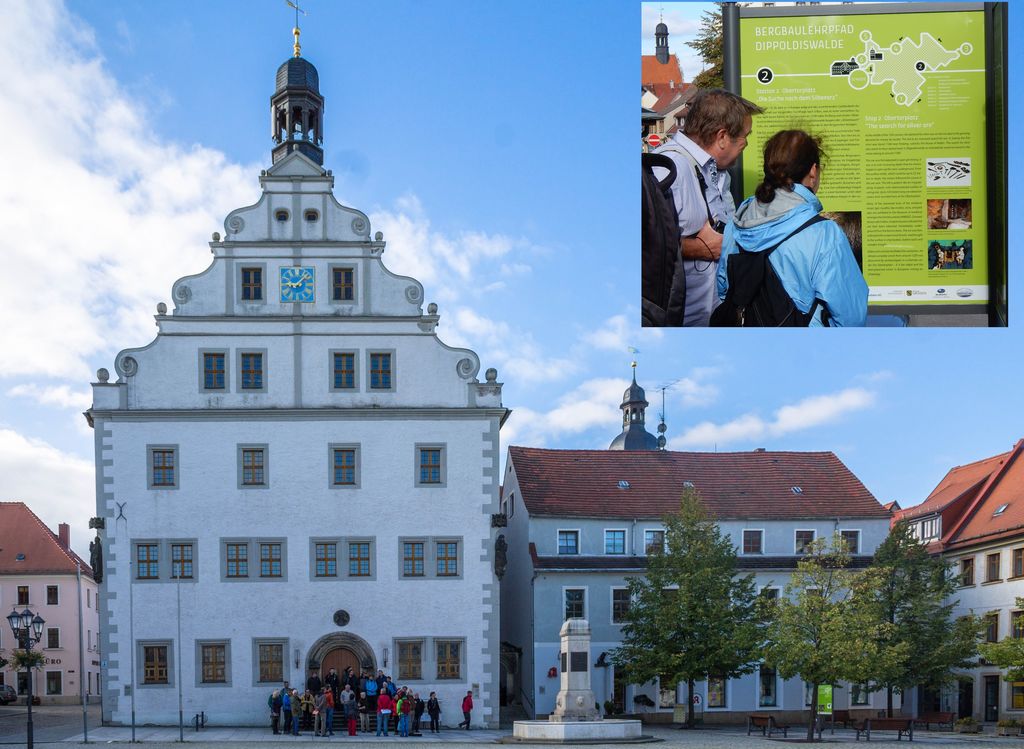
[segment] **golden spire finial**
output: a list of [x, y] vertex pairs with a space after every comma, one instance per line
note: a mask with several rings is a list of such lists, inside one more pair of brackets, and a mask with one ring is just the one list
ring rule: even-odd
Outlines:
[[294, 56], [297, 58], [301, 56], [301, 52], [299, 19], [298, 17], [300, 13], [305, 16], [309, 14], [306, 11], [301, 9], [298, 4], [298, 0], [295, 3], [290, 0], [285, 0], [287, 5], [291, 7], [295, 10], [295, 25], [293, 29], [294, 43]]

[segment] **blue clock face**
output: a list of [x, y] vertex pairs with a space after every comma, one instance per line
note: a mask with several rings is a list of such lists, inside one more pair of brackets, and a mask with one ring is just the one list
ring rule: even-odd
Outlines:
[[305, 303], [314, 303], [315, 271], [314, 267], [281, 267], [280, 272], [280, 298], [282, 303], [294, 302]]

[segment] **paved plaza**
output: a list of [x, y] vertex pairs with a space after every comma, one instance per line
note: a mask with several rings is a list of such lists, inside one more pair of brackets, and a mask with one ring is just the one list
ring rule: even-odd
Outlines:
[[[511, 730], [465, 730], [447, 729], [439, 735], [425, 734], [421, 737], [399, 738], [392, 735], [387, 738], [360, 734], [355, 737], [340, 734], [327, 738], [317, 738], [306, 732], [297, 738], [273, 735], [269, 729], [253, 728], [209, 727], [198, 732], [186, 727], [183, 740], [196, 749], [229, 748], [253, 744], [270, 749], [303, 745], [340, 745], [356, 747], [389, 747], [413, 745], [457, 745], [461, 748], [492, 746], [511, 735]], [[716, 749], [760, 749], [794, 743], [803, 737], [802, 729], [790, 730], [788, 740], [746, 735], [746, 730], [738, 727], [720, 727], [692, 730], [682, 730], [670, 727], [644, 726], [644, 734], [657, 740], [659, 746]], [[83, 746], [82, 716], [80, 707], [43, 707], [34, 709], [35, 743], [40, 746], [59, 747]], [[986, 726], [987, 734], [965, 735], [939, 731], [920, 731], [915, 733], [914, 746], [973, 747], [1024, 747], [1024, 737], [995, 737], [993, 726]], [[0, 708], [0, 746], [25, 746], [25, 707], [12, 705]], [[99, 726], [98, 709], [94, 706], [89, 709], [89, 745], [131, 743], [131, 728]], [[136, 727], [136, 740], [153, 749], [170, 748], [178, 743], [178, 727]], [[855, 742], [853, 730], [837, 729], [834, 735], [826, 730], [823, 743], [863, 746], [864, 742]], [[870, 746], [885, 749], [892, 747], [907, 747], [907, 741], [887, 740], [889, 733], [879, 733], [870, 741]]]

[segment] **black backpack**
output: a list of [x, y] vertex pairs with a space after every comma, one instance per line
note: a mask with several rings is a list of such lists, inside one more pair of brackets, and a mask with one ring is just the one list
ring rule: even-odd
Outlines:
[[[682, 326], [685, 303], [685, 281], [681, 259], [678, 220], [670, 189], [677, 176], [676, 165], [670, 157], [660, 154], [644, 153], [642, 157], [642, 326]], [[657, 166], [667, 169], [669, 173], [661, 182], [655, 178], [652, 169]]]
[[739, 252], [728, 256], [727, 271], [729, 284], [725, 299], [711, 314], [710, 325], [714, 327], [808, 327], [819, 305], [823, 306], [822, 323], [828, 326], [828, 311], [823, 302], [816, 298], [808, 313], [803, 313], [798, 310], [784, 288], [769, 260], [771, 253], [789, 239], [810, 226], [826, 219], [818, 214], [810, 219], [774, 245], [762, 251], [748, 251], [738, 244]]

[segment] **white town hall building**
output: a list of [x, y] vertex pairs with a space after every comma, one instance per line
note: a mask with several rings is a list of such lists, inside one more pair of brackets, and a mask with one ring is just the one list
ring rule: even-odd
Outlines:
[[272, 100], [273, 165], [259, 176], [263, 192], [256, 204], [233, 211], [210, 245], [214, 260], [206, 270], [173, 283], [174, 310], [158, 305], [156, 339], [116, 355], [116, 382], [100, 369], [87, 417], [95, 432], [97, 504], [104, 572], [99, 600], [103, 659], [103, 719], [111, 724], [177, 724], [180, 686], [185, 720], [203, 710], [212, 724], [264, 724], [269, 693], [286, 681], [301, 689], [311, 668], [348, 665], [384, 670], [423, 695], [436, 689], [449, 725], [461, 719], [460, 702], [468, 689], [475, 693], [474, 726], [498, 725], [499, 596], [494, 567], [499, 506], [499, 428], [507, 416], [495, 369], [480, 379], [476, 353], [446, 346], [436, 335], [437, 307], [425, 304], [422, 284], [388, 272], [381, 259], [385, 243], [362, 212], [336, 203], [323, 161], [323, 105], [316, 68], [297, 53], [279, 68]]

